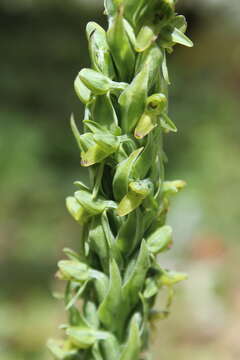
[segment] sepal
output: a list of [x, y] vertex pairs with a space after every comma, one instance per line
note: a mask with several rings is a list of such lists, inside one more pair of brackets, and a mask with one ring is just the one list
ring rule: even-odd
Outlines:
[[87, 222], [89, 218], [89, 215], [75, 198], [71, 196], [66, 198], [66, 206], [69, 212], [72, 216], [78, 223], [83, 224]]
[[108, 332], [104, 331], [97, 330], [90, 328], [86, 327], [68, 327], [66, 331], [66, 333], [72, 343], [79, 349], [87, 349], [91, 347], [96, 343], [101, 340], [106, 340], [110, 335]]
[[73, 358], [73, 357], [77, 355], [78, 349], [72, 345], [72, 343], [68, 340], [63, 341], [59, 340], [49, 339], [49, 341], [47, 343], [47, 347], [50, 351], [56, 360], [69, 360]]
[[171, 271], [164, 271], [164, 272], [159, 278], [158, 282], [159, 286], [172, 286], [184, 280], [188, 279], [188, 275], [186, 273]]
[[110, 200], [106, 200], [102, 197], [98, 197], [97, 199], [92, 199], [92, 195], [90, 192], [83, 190], [79, 190], [74, 193], [74, 196], [81, 206], [87, 211], [90, 216], [94, 216], [102, 213], [107, 209], [113, 209], [117, 207], [116, 203], [115, 202]]
[[156, 230], [151, 234], [148, 236], [146, 240], [147, 246], [150, 252], [156, 255], [157, 254], [166, 250], [170, 249], [170, 246], [171, 248], [173, 242], [172, 237], [172, 229], [169, 225], [165, 225]]
[[152, 183], [148, 180], [147, 179], [145, 180], [141, 180], [133, 182], [129, 184], [129, 190], [128, 192], [123, 198], [120, 202], [117, 208], [117, 214], [120, 216], [124, 216], [130, 213], [140, 206], [144, 199], [149, 195], [150, 195], [153, 189]]
[[177, 128], [175, 124], [173, 122], [168, 116], [166, 113], [162, 113], [160, 117], [160, 122], [161, 126], [166, 133], [168, 133], [172, 131], [173, 132], [177, 132]]
[[74, 88], [77, 95], [81, 102], [86, 105], [90, 102], [91, 98], [91, 92], [87, 86], [83, 83], [79, 77], [80, 76], [77, 76], [74, 82]]
[[89, 90], [95, 95], [103, 95], [109, 92], [118, 93], [124, 90], [127, 86], [127, 84], [122, 82], [117, 82], [113, 81], [108, 77], [101, 73], [91, 69], [85, 68], [80, 71], [79, 75], [78, 75], [80, 79]]
[[163, 193], [165, 196], [169, 196], [173, 195], [177, 193], [186, 187], [186, 182], [182, 180], [175, 180], [173, 181], [165, 181], [163, 184], [163, 190], [162, 188]]

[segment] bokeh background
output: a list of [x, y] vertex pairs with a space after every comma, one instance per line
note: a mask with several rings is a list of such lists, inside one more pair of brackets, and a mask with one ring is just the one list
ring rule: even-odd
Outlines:
[[[0, 358], [4, 360], [47, 360], [52, 359], [45, 348], [46, 339], [61, 334], [57, 327], [64, 319], [63, 303], [53, 298], [52, 293], [58, 290], [60, 286], [54, 276], [57, 261], [62, 257], [61, 250], [64, 246], [78, 248], [79, 229], [65, 210], [64, 198], [73, 192], [72, 182], [84, 176], [79, 165], [79, 154], [69, 127], [69, 116], [72, 111], [79, 120], [82, 115], [82, 108], [73, 91], [73, 81], [80, 68], [89, 65], [85, 35], [85, 24], [90, 20], [106, 23], [102, 13], [102, 0], [0, 0], [0, 191], [1, 195], [0, 218], [0, 279]], [[180, 356], [185, 360], [240, 360], [240, 284], [239, 280], [240, 166], [240, 123], [239, 119], [240, 85], [240, 0], [183, 0], [179, 2], [179, 12], [185, 14], [189, 22], [188, 34], [196, 44], [192, 50], [178, 46], [169, 61], [172, 86], [170, 90], [170, 112], [179, 129], [178, 134], [166, 136], [165, 146], [169, 159], [167, 170], [168, 179], [184, 178], [189, 185], [173, 202], [168, 222], [174, 227], [175, 241], [172, 251], [160, 257], [161, 264], [176, 270], [184, 270], [189, 273], [189, 280], [178, 286], [171, 317], [157, 325], [153, 339], [154, 360], [172, 360]]]

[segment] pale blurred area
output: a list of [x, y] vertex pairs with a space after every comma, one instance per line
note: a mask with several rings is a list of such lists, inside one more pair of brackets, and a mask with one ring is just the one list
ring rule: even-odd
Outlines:
[[[0, 41], [1, 45], [0, 68], [0, 187], [1, 191], [0, 226], [0, 262], [1, 266], [0, 315], [0, 360], [51, 360], [45, 348], [46, 338], [62, 334], [57, 328], [64, 319], [64, 307], [62, 302], [54, 299], [51, 294], [61, 286], [54, 276], [57, 261], [62, 257], [61, 249], [66, 246], [78, 249], [78, 227], [65, 211], [64, 198], [73, 192], [72, 182], [85, 176], [79, 166], [79, 155], [69, 128], [69, 115], [73, 110], [77, 119], [82, 118], [82, 108], [73, 92], [73, 79], [81, 67], [89, 65], [84, 28], [88, 20], [106, 23], [102, 14], [103, 0], [0, 0]], [[239, 235], [240, 213], [240, 140], [239, 104], [240, 99], [240, 0], [181, 0], [178, 5], [179, 13], [185, 13], [189, 23], [188, 34], [196, 44], [193, 49], [178, 47], [169, 58], [169, 68], [171, 76], [170, 101], [170, 113], [179, 130], [178, 134], [166, 136], [165, 147], [168, 155], [167, 174], [168, 179], [185, 179], [189, 186], [173, 199], [168, 223], [174, 227], [175, 242], [171, 251], [159, 257], [159, 263], [168, 268], [187, 272], [190, 279], [176, 286], [176, 294], [170, 317], [156, 325], [153, 338], [154, 360], [173, 360], [180, 356], [183, 360], [240, 360], [240, 291], [239, 272], [240, 268]]]

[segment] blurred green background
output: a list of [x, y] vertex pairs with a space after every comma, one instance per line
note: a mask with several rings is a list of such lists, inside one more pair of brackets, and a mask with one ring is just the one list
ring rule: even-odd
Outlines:
[[[62, 286], [54, 278], [57, 261], [62, 257], [61, 249], [66, 246], [78, 249], [79, 228], [65, 211], [64, 198], [73, 192], [72, 182], [84, 176], [79, 165], [79, 154], [69, 127], [69, 115], [73, 110], [78, 120], [82, 115], [82, 108], [73, 91], [73, 81], [80, 68], [89, 65], [85, 35], [85, 25], [90, 19], [105, 24], [102, 8], [103, 0], [0, 0], [0, 7], [0, 177], [1, 200], [0, 215], [0, 263], [1, 267], [0, 312], [0, 360], [47, 360], [52, 358], [45, 349], [46, 338], [61, 334], [57, 327], [64, 319], [64, 308], [62, 303], [54, 299], [51, 294]], [[240, 147], [239, 137], [240, 133], [239, 111], [240, 89], [240, 0], [209, 0], [201, 1], [181, 0], [178, 6], [179, 12], [185, 14], [189, 22], [188, 34], [196, 44], [193, 49], [177, 47], [169, 62], [172, 85], [170, 89], [170, 112], [179, 129], [178, 134], [166, 136], [165, 145], [169, 160], [167, 171], [168, 179], [182, 178], [188, 182], [188, 187], [173, 202], [169, 220], [175, 231], [175, 244], [172, 251], [160, 257], [161, 264], [173, 269], [189, 272], [189, 280], [177, 288], [177, 294], [170, 318], [160, 323], [155, 329], [153, 339], [156, 360], [173, 360], [179, 355], [185, 360], [223, 360], [240, 359], [240, 292], [239, 277], [240, 169], [239, 165]]]

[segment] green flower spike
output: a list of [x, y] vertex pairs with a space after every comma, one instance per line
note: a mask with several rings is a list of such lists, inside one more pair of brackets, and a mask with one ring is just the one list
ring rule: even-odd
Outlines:
[[[174, 285], [187, 278], [186, 274], [163, 269], [158, 262], [158, 256], [171, 249], [173, 242], [173, 230], [166, 222], [171, 196], [179, 192], [186, 185], [182, 180], [164, 181], [164, 164], [167, 159], [162, 146], [165, 134], [178, 131], [168, 114], [168, 92], [169, 78], [167, 64], [167, 54], [171, 53], [177, 43], [191, 48], [192, 43], [185, 34], [187, 26], [184, 16], [176, 14], [175, 0], [104, 0], [105, 13], [108, 18], [108, 26], [106, 30], [94, 22], [88, 22], [86, 31], [92, 68], [81, 69], [74, 82], [75, 93], [86, 107], [81, 134], [72, 115], [71, 127], [80, 152], [80, 164], [89, 170], [88, 186], [81, 181], [76, 181], [77, 191], [66, 199], [66, 206], [70, 214], [79, 225], [80, 232], [78, 250], [64, 249], [67, 258], [58, 263], [57, 277], [67, 283], [63, 297], [68, 317], [67, 324], [60, 326], [64, 333], [63, 341], [49, 340], [48, 347], [55, 359], [64, 360], [148, 360], [151, 325], [169, 315], [174, 293]], [[160, 311], [154, 310], [157, 295], [163, 288], [168, 294], [165, 308]]]

